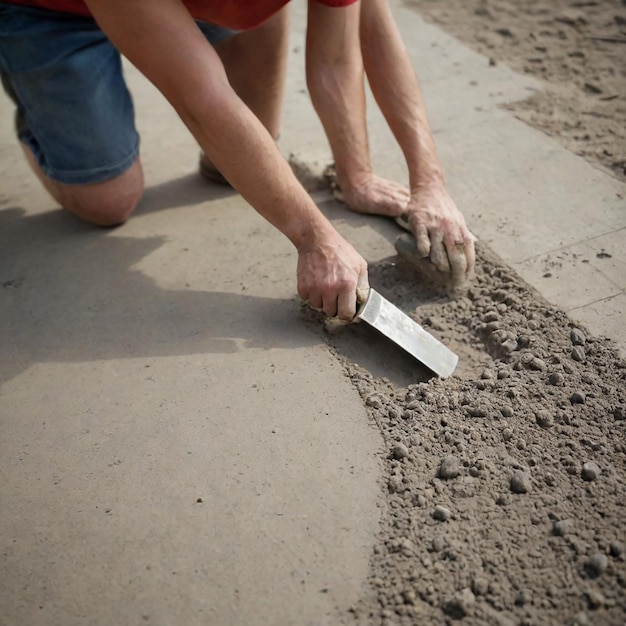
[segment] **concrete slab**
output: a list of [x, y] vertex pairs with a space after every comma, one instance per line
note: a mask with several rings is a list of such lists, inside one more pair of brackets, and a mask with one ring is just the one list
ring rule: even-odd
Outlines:
[[519, 274], [528, 282], [538, 287], [546, 298], [552, 301], [559, 301], [560, 305], [567, 310], [583, 306], [624, 292], [612, 282], [599, 270], [588, 262], [585, 257], [573, 252], [571, 248], [578, 248], [582, 246], [574, 246], [557, 252], [539, 256], [522, 262], [517, 269]]
[[539, 287], [541, 291], [549, 300], [557, 301], [567, 310], [571, 317], [595, 329], [596, 333], [614, 338], [625, 355], [626, 353], [626, 334], [624, 330], [626, 323], [624, 312], [626, 281], [626, 260], [622, 251], [626, 229], [621, 229], [608, 235], [587, 239], [579, 243], [522, 262], [517, 269], [521, 276], [530, 283]]
[[626, 294], [622, 292], [616, 296], [597, 301], [581, 307], [570, 310], [569, 315], [574, 319], [585, 324], [590, 328], [594, 328], [597, 334], [615, 339], [622, 355], [626, 354], [626, 339], [624, 336], [625, 314], [626, 308]]
[[[361, 402], [317, 337], [300, 322], [294, 294], [294, 254], [289, 245], [234, 194], [206, 185], [195, 173], [199, 151], [178, 118], [149, 84], [130, 67], [127, 75], [136, 101], [148, 190], [138, 216], [114, 232], [91, 230], [56, 209], [20, 159], [12, 136], [9, 103], [0, 96], [0, 416], [1, 584], [2, 623], [59, 624], [149, 622], [157, 624], [335, 624], [361, 593], [377, 523], [377, 432], [369, 426]], [[625, 345], [622, 238], [626, 224], [626, 188], [497, 107], [537, 89], [537, 83], [488, 61], [422, 20], [399, 2], [391, 2], [419, 73], [451, 189], [475, 232], [520, 272], [541, 266], [541, 259], [565, 247], [603, 245], [612, 254], [610, 267], [590, 258], [589, 268], [601, 274], [604, 288], [566, 302], [581, 279], [577, 272], [563, 272], [563, 291], [550, 293], [535, 276], [533, 284], [559, 306], [579, 305], [571, 314]], [[305, 7], [294, 3], [294, 33], [281, 147], [321, 166], [331, 158], [323, 133], [306, 95], [302, 72]], [[391, 255], [396, 228], [390, 221], [353, 215], [321, 193], [318, 203], [371, 262]], [[401, 154], [371, 106], [373, 158], [380, 172], [401, 180], [406, 176]]]
[[3, 180], [0, 213], [0, 413], [1, 588], [2, 624], [105, 624], [134, 622], [160, 624], [335, 624], [360, 597], [377, 528], [379, 431], [369, 421], [359, 396], [318, 337], [302, 323], [295, 294], [295, 254], [289, 243], [235, 194], [209, 185], [195, 173], [199, 150], [168, 104], [131, 67], [126, 71], [136, 102], [148, 190], [136, 217], [115, 232], [92, 229], [57, 209], [25, 167], [12, 135], [10, 104], [0, 98], [0, 155]]

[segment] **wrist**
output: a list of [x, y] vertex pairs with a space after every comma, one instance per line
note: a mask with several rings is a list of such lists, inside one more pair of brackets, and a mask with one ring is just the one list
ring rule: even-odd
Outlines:
[[304, 219], [294, 220], [294, 224], [283, 232], [287, 236], [299, 253], [304, 250], [312, 248], [329, 238], [336, 232], [333, 227], [323, 214], [315, 207], [316, 214], [313, 214]]
[[410, 176], [410, 191], [411, 195], [416, 195], [424, 192], [424, 190], [446, 190], [445, 179], [442, 170], [437, 168], [426, 172], [422, 172], [414, 177]]
[[370, 164], [355, 164], [345, 167], [337, 163], [335, 164], [337, 183], [341, 190], [345, 192], [352, 189], [356, 189], [362, 186], [365, 182], [372, 174], [372, 169]]

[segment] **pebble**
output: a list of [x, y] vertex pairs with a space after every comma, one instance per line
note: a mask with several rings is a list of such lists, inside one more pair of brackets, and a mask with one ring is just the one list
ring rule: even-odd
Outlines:
[[575, 346], [572, 350], [571, 355], [573, 359], [574, 360], [578, 362], [584, 362], [586, 358], [586, 354], [584, 348], [581, 346]]
[[540, 427], [545, 428], [549, 428], [553, 426], [554, 422], [553, 416], [549, 411], [545, 409], [538, 410], [535, 415], [536, 422]]
[[507, 427], [503, 429], [502, 434], [504, 441], [509, 441], [513, 438], [513, 434], [514, 434], [512, 429]]
[[505, 354], [509, 354], [515, 350], [517, 349], [517, 341], [514, 339], [508, 339], [502, 343], [501, 346], [502, 349]]
[[390, 419], [395, 420], [399, 419], [401, 414], [399, 410], [395, 407], [390, 407], [388, 411], [388, 415]]
[[451, 515], [451, 511], [447, 508], [441, 505], [436, 505], [433, 511], [432, 515], [435, 520], [442, 521], [446, 521], [450, 519]]
[[553, 523], [553, 527], [552, 529], [553, 535], [561, 537], [566, 537], [572, 530], [573, 525], [572, 520], [568, 519], [563, 519], [565, 520], [560, 520]]
[[564, 383], [564, 375], [559, 372], [552, 372], [548, 378], [548, 382], [552, 385], [556, 386], [561, 385]]
[[581, 611], [575, 615], [572, 621], [572, 626], [589, 626], [590, 622], [587, 614]]
[[618, 540], [612, 540], [609, 545], [609, 552], [611, 556], [616, 557], [620, 557], [624, 552], [624, 543]]
[[467, 412], [469, 416], [474, 417], [486, 417], [487, 415], [485, 408], [478, 406], [471, 406], [467, 408]]
[[478, 576], [473, 579], [472, 584], [472, 590], [475, 595], [487, 595], [489, 586], [489, 581], [485, 578]]
[[535, 357], [536, 358], [533, 358], [529, 365], [530, 369], [537, 371], [543, 371], [547, 368], [545, 361], [539, 358]]
[[588, 481], [594, 481], [600, 475], [601, 471], [599, 466], [595, 462], [591, 461], [583, 464], [581, 472], [581, 476], [583, 480]]
[[509, 503], [509, 499], [507, 495], [505, 494], [499, 494], [497, 498], [496, 499], [496, 504], [500, 506], [505, 506]]
[[420, 494], [419, 494], [415, 497], [415, 501], [414, 501], [416, 506], [421, 508], [425, 506], [426, 504], [426, 499], [424, 495]]
[[569, 399], [571, 404], [585, 404], [586, 398], [584, 393], [580, 392], [573, 392]]
[[380, 408], [382, 405], [382, 401], [381, 397], [377, 394], [370, 394], [366, 399], [366, 405], [376, 409]]
[[586, 338], [584, 333], [579, 329], [575, 328], [570, 331], [570, 339], [573, 345], [578, 346], [583, 346], [586, 342]]
[[408, 538], [404, 538], [400, 543], [400, 547], [403, 553], [408, 556], [413, 552], [415, 548], [415, 544], [409, 539]]
[[535, 320], [530, 320], [527, 325], [530, 331], [535, 331], [539, 329], [539, 323]]
[[403, 486], [402, 479], [397, 476], [392, 476], [388, 482], [388, 489], [390, 493], [394, 493], [403, 491]]
[[441, 552], [445, 547], [445, 542], [444, 538], [440, 536], [436, 536], [432, 541], [432, 551], [435, 552]]
[[460, 472], [460, 461], [458, 457], [454, 456], [446, 456], [441, 462], [438, 473], [439, 478], [446, 480], [454, 478], [458, 476]]
[[608, 557], [601, 553], [594, 554], [585, 562], [584, 567], [585, 572], [589, 577], [594, 578], [598, 577], [605, 572], [608, 567]]
[[501, 380], [502, 379], [507, 379], [511, 377], [511, 370], [507, 367], [503, 367], [497, 371], [497, 378]]
[[529, 603], [530, 598], [529, 593], [526, 589], [521, 589], [517, 594], [513, 603], [517, 606], [523, 606]]
[[408, 449], [405, 445], [401, 443], [397, 443], [392, 449], [391, 454], [394, 459], [399, 460], [403, 459], [407, 457], [409, 453]]
[[594, 610], [602, 607], [605, 603], [605, 599], [603, 595], [599, 591], [595, 590], [589, 590], [586, 595], [589, 607]]
[[510, 488], [512, 492], [518, 494], [522, 494], [526, 493], [530, 490], [531, 486], [531, 482], [529, 474], [520, 470], [513, 471], [510, 481]]
[[501, 408], [501, 413], [503, 417], [512, 417], [513, 415], [513, 408], [507, 405]]
[[473, 612], [475, 605], [475, 597], [470, 588], [464, 588], [463, 590], [459, 591], [452, 597], [445, 600], [442, 607], [444, 612], [445, 613], [454, 619], [462, 619]]

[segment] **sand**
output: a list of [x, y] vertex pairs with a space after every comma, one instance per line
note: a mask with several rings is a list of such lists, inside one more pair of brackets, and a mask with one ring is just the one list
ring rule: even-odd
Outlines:
[[[387, 296], [463, 357], [459, 372], [449, 380], [435, 379], [406, 360], [389, 378], [378, 377], [345, 355], [345, 347], [370, 334], [366, 328], [348, 328], [328, 338], [364, 400], [388, 447], [384, 463], [384, 513], [380, 541], [372, 556], [371, 593], [354, 612], [364, 624], [437, 624], [463, 619], [466, 624], [626, 624], [626, 505], [626, 366], [609, 340], [595, 338], [545, 301], [486, 250], [481, 248], [476, 276], [467, 293], [453, 297], [424, 286], [412, 267], [393, 258], [371, 269], [372, 279]], [[373, 345], [384, 361], [395, 348], [382, 342]], [[411, 385], [397, 384], [403, 377], [415, 380]]]
[[626, 180], [626, 4], [621, 0], [527, 0], [521, 3], [510, 0], [407, 0], [407, 5], [414, 8], [424, 17], [440, 26], [489, 58], [491, 64], [503, 62], [518, 71], [527, 73], [545, 81], [545, 88], [528, 99], [508, 107], [520, 119], [552, 136], [564, 146], [622, 180]]

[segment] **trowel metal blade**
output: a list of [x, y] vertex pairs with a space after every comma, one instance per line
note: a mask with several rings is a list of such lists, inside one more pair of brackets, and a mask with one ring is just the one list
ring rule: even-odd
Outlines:
[[360, 308], [355, 319], [363, 320], [393, 341], [442, 378], [447, 378], [453, 373], [458, 362], [458, 356], [425, 330], [416, 322], [377, 292], [370, 287], [367, 298]]

